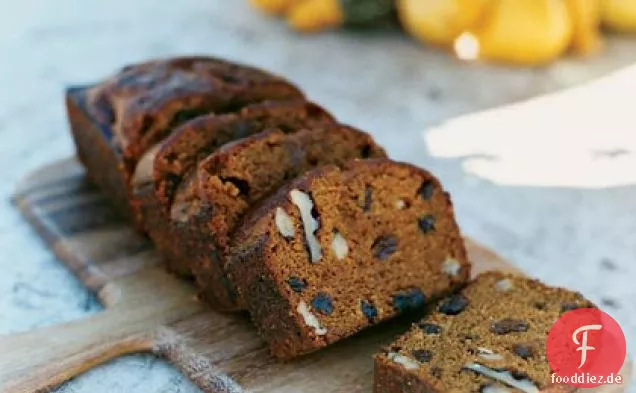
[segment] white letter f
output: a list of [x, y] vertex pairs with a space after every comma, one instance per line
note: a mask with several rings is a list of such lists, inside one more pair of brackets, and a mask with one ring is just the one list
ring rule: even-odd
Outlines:
[[[595, 348], [591, 346], [587, 346], [588, 336], [588, 330], [600, 330], [602, 327], [602, 325], [585, 325], [575, 330], [572, 336], [572, 341], [576, 344], [581, 346], [576, 349], [582, 352], [581, 358], [581, 362], [578, 368], [580, 368], [585, 364], [586, 360], [586, 354], [588, 350], [594, 350]], [[577, 336], [582, 331], [582, 343], [578, 341]]]

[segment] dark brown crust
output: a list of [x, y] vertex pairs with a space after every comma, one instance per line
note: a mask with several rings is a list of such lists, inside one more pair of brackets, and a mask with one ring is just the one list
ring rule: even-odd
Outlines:
[[[192, 279], [192, 274], [186, 251], [190, 249], [188, 245], [183, 243], [181, 238], [174, 237], [171, 228], [171, 224], [169, 218], [160, 211], [161, 207], [154, 193], [154, 187], [150, 184], [143, 187], [134, 189], [136, 199], [141, 207], [147, 234], [159, 252], [163, 257], [165, 265], [168, 271], [184, 279]], [[217, 308], [215, 304], [210, 304], [215, 308]]]
[[134, 222], [129, 200], [128, 188], [122, 175], [123, 163], [110, 144], [108, 137], [108, 128], [100, 125], [87, 110], [85, 105], [86, 95], [86, 89], [80, 88], [72, 88], [67, 91], [66, 96], [67, 113], [76, 148], [77, 156], [85, 167], [90, 181], [96, 185], [108, 195], [117, 211], [130, 221]]
[[120, 72], [89, 90], [88, 95], [88, 107], [96, 111], [91, 114], [103, 124], [112, 125], [116, 118], [117, 107], [123, 107], [117, 103], [131, 99], [144, 92], [152, 90], [161, 85], [169, 84], [171, 79], [176, 73], [180, 75], [189, 74], [197, 74], [209, 80], [219, 80], [227, 83], [248, 85], [261, 83], [267, 81], [276, 81], [289, 84], [286, 80], [280, 77], [253, 67], [216, 58], [200, 56], [189, 56], [173, 58], [152, 60], [124, 67]]
[[[310, 172], [281, 188], [249, 214], [234, 234], [231, 257], [226, 267], [230, 277], [237, 287], [241, 303], [246, 305], [255, 324], [266, 341], [273, 355], [283, 359], [292, 358], [313, 351], [344, 338], [354, 332], [345, 333], [340, 336], [317, 336], [306, 326], [301, 321], [288, 299], [281, 295], [282, 291], [273, 277], [266, 256], [275, 245], [270, 239], [268, 231], [274, 209], [280, 206], [284, 207], [290, 204], [286, 197], [293, 188], [309, 193], [312, 181], [334, 170], [339, 171], [337, 167], [325, 166]], [[380, 171], [388, 165], [404, 166], [415, 175], [419, 174], [434, 181], [439, 187], [439, 183], [430, 173], [409, 164], [395, 162], [388, 159], [351, 161], [343, 171], [353, 171], [364, 166], [376, 168]], [[430, 297], [433, 299], [455, 290], [468, 280], [470, 272], [468, 268], [462, 268], [456, 282], [443, 293]], [[466, 252], [463, 248], [457, 258], [465, 267], [469, 266], [467, 261]], [[273, 292], [272, 288], [276, 288], [277, 294], [268, 296], [268, 303], [254, 295]], [[448, 204], [448, 214], [453, 217], [452, 204]], [[269, 305], [275, 298], [275, 308]], [[292, 325], [288, 322], [290, 318], [296, 322]]]
[[134, 165], [143, 153], [150, 147], [168, 136], [172, 130], [189, 119], [211, 113], [231, 113], [246, 105], [267, 100], [284, 100], [305, 98], [292, 86], [283, 82], [273, 81], [251, 86], [236, 85], [228, 85], [218, 81], [197, 77], [184, 78], [173, 85], [163, 85], [137, 96], [125, 105], [115, 126], [116, 136], [120, 138], [124, 157]]
[[126, 160], [136, 160], [147, 148], [161, 139], [165, 129], [171, 125], [172, 115], [177, 111], [190, 108], [204, 112], [231, 112], [249, 103], [262, 101], [268, 99], [303, 99], [304, 95], [293, 85], [282, 78], [251, 67], [232, 63], [219, 59], [199, 57], [186, 57], [173, 59], [152, 61], [124, 68], [120, 73], [89, 91], [89, 106], [94, 107], [94, 112], [108, 115], [97, 117], [108, 121]]

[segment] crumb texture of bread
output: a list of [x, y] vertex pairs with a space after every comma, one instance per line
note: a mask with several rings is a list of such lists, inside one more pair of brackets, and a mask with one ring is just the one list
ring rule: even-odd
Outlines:
[[292, 130], [272, 129], [225, 145], [200, 163], [197, 171], [179, 192], [173, 204], [171, 217], [176, 226], [173, 232], [193, 250], [193, 270], [204, 295], [218, 304], [220, 299], [232, 299], [223, 309], [243, 308], [233, 295], [234, 289], [220, 285], [226, 274], [225, 266], [230, 256], [230, 244], [233, 232], [249, 209], [293, 179], [312, 169], [326, 165], [344, 166], [350, 160], [386, 157], [384, 150], [376, 144], [370, 135], [347, 126], [332, 125], [321, 128]]
[[422, 309], [429, 301], [445, 295], [464, 283], [469, 277], [470, 267], [461, 235], [455, 220], [451, 201], [437, 179], [428, 172], [413, 166], [381, 158], [348, 162], [344, 167], [326, 166], [311, 171], [283, 187], [250, 213], [235, 234], [228, 271], [238, 288], [239, 295], [251, 314], [253, 320], [276, 357], [289, 358], [313, 351], [352, 335], [364, 328], [412, 310]]
[[571, 387], [560, 385], [551, 385], [551, 370], [545, 354], [545, 348], [548, 332], [555, 321], [565, 312], [579, 308], [596, 308], [579, 293], [545, 285], [537, 280], [498, 272], [487, 272], [480, 275], [460, 292], [441, 300], [432, 313], [416, 324], [405, 334], [375, 356], [374, 393], [417, 393], [424, 392], [447, 393], [482, 392], [490, 393], [501, 392], [562, 392], [573, 391]]
[[[282, 101], [254, 104], [246, 107], [234, 114], [202, 116], [177, 129], [171, 137], [156, 151], [149, 151], [153, 165], [145, 168], [154, 172], [140, 173], [141, 177], [151, 179], [136, 190], [143, 208], [149, 236], [163, 254], [167, 256], [167, 263], [170, 270], [182, 276], [191, 276], [195, 257], [191, 251], [201, 254], [205, 249], [212, 253], [213, 244], [203, 244], [197, 248], [190, 233], [197, 229], [188, 227], [197, 224], [185, 217], [184, 212], [190, 215], [199, 212], [199, 220], [205, 220], [210, 210], [201, 211], [202, 206], [196, 193], [197, 179], [196, 165], [219, 149], [230, 150], [230, 145], [238, 143], [247, 144], [242, 139], [249, 139], [270, 128], [275, 128], [284, 133], [291, 133], [301, 129], [309, 129], [335, 124], [333, 117], [322, 108], [313, 103], [304, 101]], [[278, 164], [270, 162], [268, 169], [275, 170]], [[215, 220], [222, 219], [218, 214], [214, 214]], [[252, 151], [251, 155], [262, 154], [257, 151]], [[259, 173], [267, 172], [263, 168], [259, 168]], [[215, 301], [215, 305], [221, 309], [219, 302]], [[265, 148], [264, 153], [270, 152]]]

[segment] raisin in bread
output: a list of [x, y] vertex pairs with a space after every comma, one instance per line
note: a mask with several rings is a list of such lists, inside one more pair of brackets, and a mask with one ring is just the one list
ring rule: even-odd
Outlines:
[[191, 258], [187, 252], [193, 247], [183, 241], [188, 240], [173, 231], [182, 232], [185, 223], [177, 220], [174, 230], [170, 218], [170, 207], [172, 203], [174, 191], [180, 186], [184, 178], [188, 179], [193, 176], [196, 164], [225, 144], [256, 134], [270, 127], [275, 127], [288, 132], [306, 128], [312, 128], [335, 123], [335, 119], [326, 111], [316, 104], [305, 101], [278, 101], [250, 105], [233, 114], [203, 116], [185, 124], [174, 131], [173, 135], [157, 148], [149, 150], [140, 161], [133, 177], [133, 193], [141, 208], [149, 236], [166, 259], [169, 270], [182, 276], [191, 276]]
[[271, 194], [287, 182], [311, 169], [325, 165], [344, 165], [349, 160], [386, 157], [384, 150], [375, 143], [370, 135], [347, 126], [336, 125], [317, 129], [304, 129], [291, 133], [276, 128], [226, 145], [201, 162], [197, 171], [177, 194], [171, 212], [174, 238], [181, 242], [177, 250], [189, 250], [189, 257], [180, 259], [192, 261], [196, 279], [206, 298], [219, 309], [232, 310], [244, 308], [236, 299], [234, 286], [227, 278], [225, 266], [230, 255], [230, 241], [234, 230], [250, 207]]
[[375, 393], [526, 392], [564, 392], [572, 390], [565, 386], [551, 386], [551, 370], [545, 355], [545, 348], [548, 332], [556, 319], [565, 312], [573, 309], [594, 306], [580, 294], [559, 288], [549, 287], [536, 280], [497, 272], [488, 272], [480, 275], [460, 293], [451, 296], [440, 302], [433, 313], [420, 322], [375, 358]]
[[279, 358], [289, 358], [315, 350], [354, 334], [366, 327], [394, 317], [409, 310], [422, 308], [429, 300], [445, 295], [467, 280], [470, 268], [463, 241], [456, 223], [450, 198], [433, 175], [417, 167], [384, 159], [353, 161], [343, 169], [331, 166], [316, 169], [288, 184], [251, 213], [235, 234], [228, 271], [261, 334], [267, 342], [272, 353]]
[[221, 60], [197, 57], [155, 61], [125, 68], [117, 75], [94, 87], [68, 90], [67, 99], [68, 112], [79, 157], [86, 167], [90, 178], [113, 197], [117, 206], [136, 223], [139, 230], [143, 227], [138, 204], [131, 192], [130, 182], [138, 161], [145, 151], [151, 148], [171, 133], [174, 128], [186, 121], [205, 113], [216, 112], [232, 112], [250, 103], [271, 100], [303, 99], [303, 94], [292, 84], [278, 77], [250, 67], [232, 64]]

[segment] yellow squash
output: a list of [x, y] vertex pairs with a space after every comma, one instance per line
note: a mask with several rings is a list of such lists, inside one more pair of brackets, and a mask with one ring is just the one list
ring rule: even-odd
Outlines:
[[412, 35], [423, 42], [449, 48], [454, 47], [456, 54], [463, 59], [481, 58], [522, 65], [541, 65], [558, 58], [570, 48], [578, 54], [589, 54], [600, 48], [601, 40], [599, 32], [600, 16], [600, 3], [606, 0], [397, 0], [399, 17], [406, 30]]
[[398, 15], [403, 26], [412, 36], [426, 43], [447, 47], [452, 44], [459, 35], [476, 24], [481, 17], [491, 0], [397, 0]]
[[567, 7], [563, 0], [498, 0], [492, 3], [492, 7], [476, 29], [472, 32], [479, 46], [479, 56], [507, 63], [527, 65], [540, 65], [556, 59], [568, 49], [573, 36], [573, 23]]
[[290, 9], [287, 15], [287, 20], [290, 26], [296, 30], [303, 32], [313, 32], [344, 25], [345, 16], [339, 0], [303, 0]]
[[595, 52], [600, 48], [602, 41], [599, 31], [601, 22], [615, 29], [623, 31], [636, 31], [636, 0], [249, 0], [251, 4], [269, 13], [283, 15], [295, 31], [312, 32], [342, 26], [361, 24], [386, 19], [396, 7], [398, 16], [405, 30], [414, 37], [423, 42], [449, 49], [454, 49], [458, 57], [466, 59], [481, 58], [521, 65], [541, 65], [556, 59], [570, 49], [575, 53], [583, 55]]
[[573, 27], [573, 34], [571, 46], [574, 53], [581, 55], [587, 55], [598, 51], [602, 41], [600, 35], [601, 7], [601, 2], [607, 0], [566, 0], [567, 5], [572, 19]]
[[602, 20], [604, 25], [613, 30], [621, 32], [636, 32], [636, 0], [602, 0], [601, 10]]

